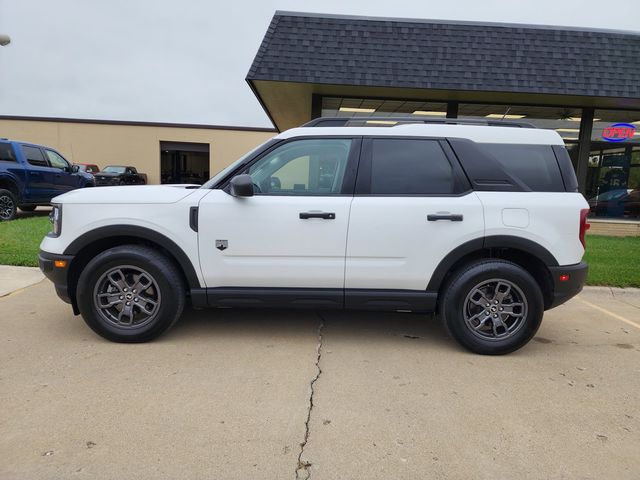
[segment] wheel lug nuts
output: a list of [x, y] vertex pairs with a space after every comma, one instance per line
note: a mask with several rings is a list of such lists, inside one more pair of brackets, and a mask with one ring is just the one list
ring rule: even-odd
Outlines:
[[496, 318], [499, 316], [496, 314], [492, 315]]
[[128, 290], [126, 287], [122, 290], [125, 292], [129, 291]]
[[496, 300], [495, 299], [494, 304], [497, 304], [500, 303]]
[[126, 305], [130, 305], [131, 302], [128, 301], [127, 300]]
[[138, 298], [137, 297], [133, 300], [136, 302], [138, 302]]
[[490, 307], [490, 304], [488, 303], [487, 302], [486, 307]]
[[485, 311], [484, 313], [485, 315], [489, 315], [490, 314], [489, 311]]
[[505, 309], [502, 307], [501, 306], [499, 310], [502, 311]]
[[119, 295], [119, 299], [122, 300], [125, 298], [121, 295], [120, 297]]

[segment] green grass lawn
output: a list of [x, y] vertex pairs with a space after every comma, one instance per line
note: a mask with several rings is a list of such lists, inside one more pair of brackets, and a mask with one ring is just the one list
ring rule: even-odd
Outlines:
[[38, 261], [37, 257], [40, 243], [45, 235], [51, 230], [51, 225], [47, 216], [37, 216], [5, 222], [0, 222], [0, 264], [24, 266], [38, 266]]
[[[589, 274], [587, 282], [590, 285], [601, 285], [623, 287], [640, 287], [640, 237], [610, 237], [594, 235], [588, 235], [585, 259], [589, 264]], [[50, 229], [48, 217], [40, 216], [0, 223], [0, 264], [27, 266], [37, 266], [37, 256], [40, 242]]]
[[596, 235], [586, 235], [587, 250], [583, 259], [589, 263], [589, 273], [587, 281], [587, 285], [601, 285], [621, 287], [640, 287], [640, 237], [612, 237]]

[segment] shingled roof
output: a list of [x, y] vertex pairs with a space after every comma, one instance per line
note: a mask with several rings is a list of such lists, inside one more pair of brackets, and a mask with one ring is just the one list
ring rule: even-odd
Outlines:
[[247, 76], [249, 82], [260, 80], [341, 85], [551, 94], [640, 99], [640, 34], [614, 31], [504, 24], [375, 18], [276, 12]]

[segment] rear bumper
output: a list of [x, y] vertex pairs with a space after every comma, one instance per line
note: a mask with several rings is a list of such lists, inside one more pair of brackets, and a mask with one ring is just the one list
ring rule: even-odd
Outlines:
[[[38, 257], [39, 267], [46, 277], [53, 282], [57, 294], [61, 299], [67, 303], [74, 304], [73, 300], [70, 294], [68, 283], [68, 273], [74, 258], [74, 256], [49, 253], [41, 250]], [[64, 266], [56, 266], [56, 261], [60, 261], [65, 262]]]
[[[585, 284], [588, 272], [588, 266], [586, 262], [580, 262], [580, 263], [566, 266], [548, 267], [553, 279], [553, 288], [552, 301], [548, 308], [553, 308], [564, 303], [579, 293]], [[569, 278], [561, 280], [565, 275]]]

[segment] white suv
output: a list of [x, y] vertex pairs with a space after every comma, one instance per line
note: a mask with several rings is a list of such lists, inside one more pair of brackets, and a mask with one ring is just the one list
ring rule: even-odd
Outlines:
[[54, 198], [53, 230], [41, 243], [40, 265], [62, 299], [70, 303], [96, 333], [119, 343], [148, 341], [163, 333], [179, 319], [187, 297], [195, 307], [295, 307], [299, 308], [438, 312], [452, 336], [468, 349], [483, 354], [508, 353], [526, 344], [538, 330], [544, 310], [557, 306], [581, 291], [588, 269], [582, 261], [588, 204], [578, 191], [576, 177], [561, 137], [554, 131], [529, 128], [520, 124], [478, 125], [455, 121], [404, 123], [396, 119], [387, 121], [388, 128], [379, 128], [381, 120], [320, 119], [280, 134], [219, 173], [203, 186], [167, 186], [113, 187], [75, 191]]

